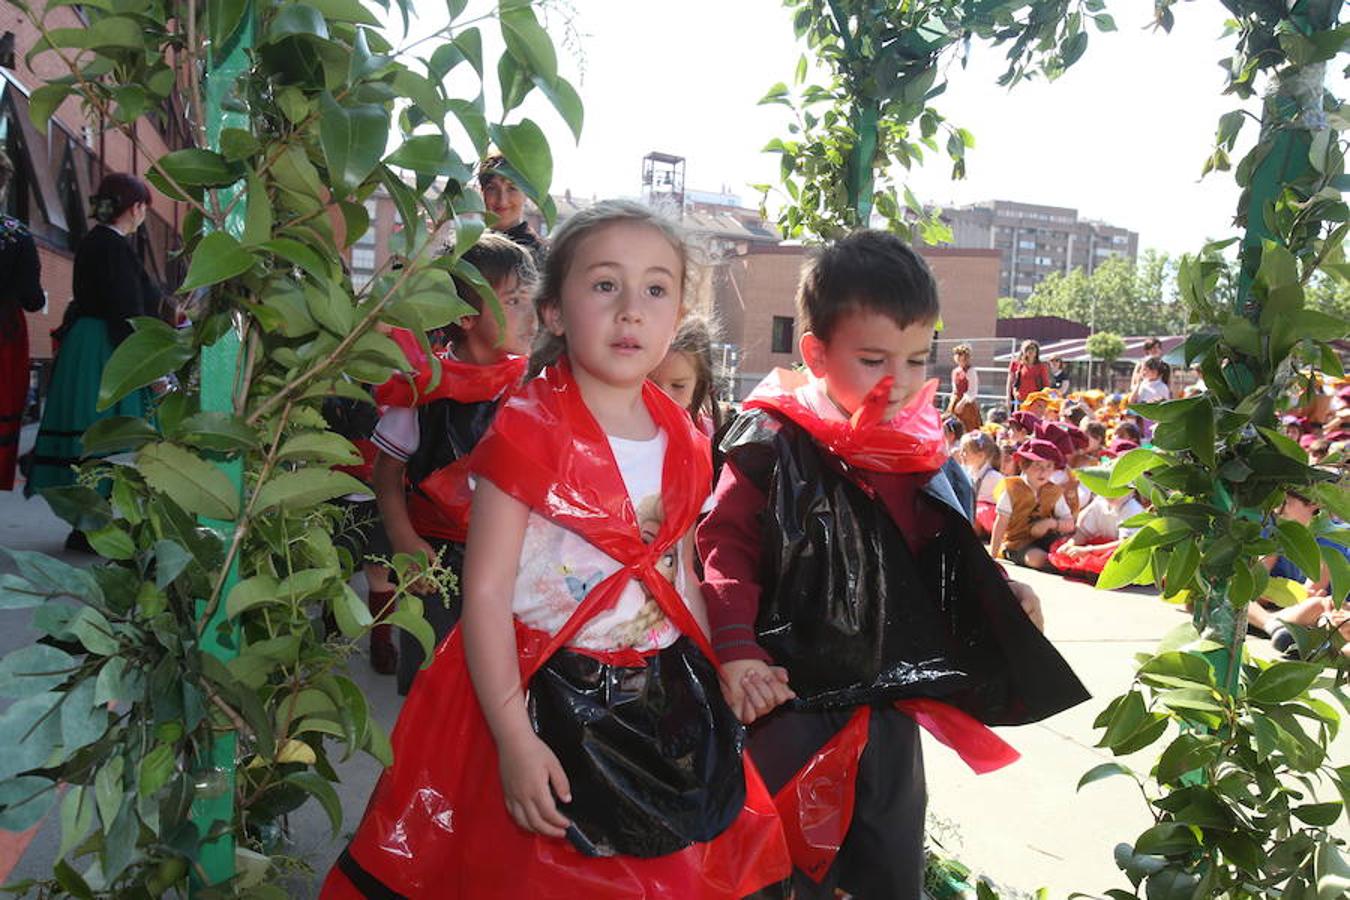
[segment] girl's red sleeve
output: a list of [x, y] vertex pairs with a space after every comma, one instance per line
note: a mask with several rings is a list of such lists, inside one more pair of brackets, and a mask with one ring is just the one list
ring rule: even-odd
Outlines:
[[702, 589], [707, 609], [714, 651], [722, 662], [747, 659], [773, 660], [756, 641], [754, 628], [761, 591], [758, 579], [762, 537], [761, 514], [767, 503], [767, 496], [729, 460], [724, 466], [713, 495], [713, 509], [696, 529], [696, 543], [705, 568]]

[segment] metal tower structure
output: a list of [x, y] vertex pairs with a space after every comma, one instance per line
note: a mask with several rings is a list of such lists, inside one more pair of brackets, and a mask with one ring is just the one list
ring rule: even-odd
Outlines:
[[650, 206], [668, 206], [675, 214], [683, 216], [685, 193], [685, 158], [653, 151], [643, 157], [642, 176], [643, 198]]

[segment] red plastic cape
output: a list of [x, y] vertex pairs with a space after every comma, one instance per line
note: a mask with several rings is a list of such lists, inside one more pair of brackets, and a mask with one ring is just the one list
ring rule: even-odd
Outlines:
[[[926, 382], [914, 399], [889, 421], [881, 421], [894, 379], [887, 377], [876, 384], [848, 422], [824, 420], [803, 399], [800, 392], [811, 383], [807, 374], [777, 368], [746, 399], [744, 407], [776, 410], [807, 431], [822, 447], [855, 468], [884, 473], [931, 473], [942, 467], [947, 458], [940, 415], [933, 402], [938, 385], [936, 378]], [[847, 832], [854, 809], [854, 789], [859, 759], [867, 742], [870, 708], [865, 706], [774, 796], [795, 865], [818, 882], [825, 876]], [[1020, 755], [989, 728], [958, 708], [930, 699], [910, 699], [894, 704], [941, 742], [952, 748], [979, 775], [1015, 762]]]
[[[1063, 550], [1065, 544], [1069, 543], [1070, 538], [1061, 538], [1052, 545], [1048, 558], [1050, 564], [1064, 574], [1080, 576], [1095, 581], [1114, 554], [1116, 547], [1089, 550], [1085, 553], [1077, 555], [1070, 555]], [[1114, 542], [1109, 538], [1086, 542], [1090, 544]]]
[[[827, 873], [850, 827], [855, 804], [855, 788], [859, 759], [867, 744], [871, 707], [863, 705], [834, 737], [818, 751], [774, 797], [795, 866], [819, 883]], [[921, 698], [895, 702], [896, 708], [913, 718], [940, 742], [954, 749], [976, 774], [986, 774], [1018, 760], [1019, 753], [972, 716], [954, 707], [934, 700]]]
[[418, 485], [419, 492], [410, 494], [408, 504], [409, 514], [419, 534], [461, 543], [467, 540], [469, 518], [472, 501], [472, 492], [469, 481], [469, 457], [462, 457], [426, 476]]
[[447, 352], [434, 353], [434, 359], [427, 357], [414, 334], [409, 329], [395, 328], [389, 335], [402, 349], [412, 369], [411, 373], [398, 373], [375, 389], [374, 396], [378, 406], [416, 407], [439, 399], [448, 399], [465, 403], [486, 401], [498, 397], [507, 389], [519, 383], [527, 367], [528, 357], [507, 355], [501, 362], [486, 366], [470, 364], [455, 359]]
[[[787, 876], [792, 865], [773, 803], [748, 757], [745, 761], [746, 801], [740, 817], [716, 839], [658, 858], [585, 857], [568, 842], [526, 833], [510, 819], [502, 796], [496, 748], [469, 681], [458, 628], [438, 649], [431, 666], [415, 683], [391, 738], [396, 764], [383, 774], [349, 849], [350, 859], [386, 888], [407, 897], [540, 898], [683, 898], [725, 900], [744, 896]], [[686, 412], [649, 383], [642, 398], [667, 437], [662, 486], [665, 520], [652, 544], [642, 542], [635, 513], [605, 435], [584, 404], [565, 361], [529, 383], [505, 404], [470, 459], [472, 470], [554, 522], [579, 533], [624, 566], [592, 589], [556, 636], [518, 629], [518, 655], [524, 681], [596, 613], [612, 606], [632, 577], [640, 579], [670, 619], [714, 660], [707, 639], [669, 581], [653, 565], [692, 526], [712, 478], [708, 440], [696, 432]], [[340, 862], [329, 875], [321, 896], [327, 900], [365, 896]]]
[[894, 378], [884, 378], [870, 391], [848, 422], [822, 419], [802, 398], [799, 392], [812, 383], [804, 372], [776, 368], [758, 385], [744, 404], [745, 409], [768, 409], [780, 412], [805, 430], [823, 447], [852, 466], [874, 472], [895, 473], [934, 472], [947, 460], [940, 415], [933, 402], [938, 386], [937, 379], [927, 380], [914, 399], [889, 421], [881, 421]]

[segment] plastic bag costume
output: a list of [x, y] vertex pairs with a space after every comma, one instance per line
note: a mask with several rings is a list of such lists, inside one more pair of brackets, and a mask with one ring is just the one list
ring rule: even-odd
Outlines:
[[[969, 524], [973, 498], [958, 499], [946, 479], [948, 470], [938, 414], [932, 403], [935, 380], [889, 423], [880, 421], [891, 388], [888, 378], [875, 388], [849, 422], [824, 420], [795, 393], [807, 383], [803, 375], [778, 370], [756, 389], [721, 444], [730, 462], [765, 493], [761, 594], [755, 629], [757, 642], [789, 673], [797, 710], [854, 709], [854, 716], [775, 796], [797, 867], [820, 881], [848, 831], [857, 763], [867, 742], [872, 706], [892, 703], [960, 754], [977, 772], [990, 771], [1017, 759], [1017, 754], [984, 725], [1016, 725], [1037, 721], [1081, 702], [1089, 696], [1069, 667], [1022, 611], [999, 566], [990, 557]], [[915, 555], [865, 477], [866, 472], [932, 474], [930, 486], [942, 481], [948, 497], [936, 504], [947, 521], [939, 536]]]
[[[738, 758], [743, 734], [720, 695], [707, 639], [656, 562], [691, 528], [710, 482], [709, 448], [684, 411], [648, 383], [643, 399], [668, 441], [661, 482], [666, 517], [652, 543], [642, 542], [635, 514], [604, 434], [584, 405], [564, 359], [509, 400], [472, 457], [471, 470], [556, 524], [575, 531], [623, 565], [593, 588], [555, 636], [517, 625], [517, 647], [532, 723], [565, 766], [575, 800], [559, 807], [576, 824], [567, 841], [530, 834], [509, 819], [500, 784], [496, 749], [470, 683], [458, 629], [452, 633], [413, 688], [393, 734], [395, 764], [381, 777], [353, 841], [325, 883], [322, 897], [734, 898], [786, 876], [790, 864], [775, 809], [750, 761], [728, 773], [727, 760]], [[568, 642], [591, 617], [613, 605], [627, 583], [637, 577], [685, 637], [654, 655], [625, 650], [599, 654], [567, 649]], [[673, 773], [668, 761], [679, 758], [684, 774]]]

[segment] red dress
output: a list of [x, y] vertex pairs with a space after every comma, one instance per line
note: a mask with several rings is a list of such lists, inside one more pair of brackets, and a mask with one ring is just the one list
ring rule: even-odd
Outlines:
[[[740, 815], [718, 837], [657, 858], [583, 856], [569, 841], [534, 835], [518, 827], [506, 812], [498, 771], [497, 751], [471, 686], [458, 628], [438, 649], [431, 667], [416, 681], [391, 738], [396, 762], [380, 779], [352, 843], [326, 879], [321, 896], [326, 899], [385, 896], [503, 898], [738, 898], [786, 877], [791, 865], [773, 803], [749, 760], [744, 760], [746, 796]], [[639, 578], [673, 623], [711, 659], [712, 650], [692, 615], [654, 563], [692, 527], [712, 476], [707, 441], [696, 432], [686, 412], [648, 383], [643, 400], [668, 439], [662, 477], [665, 520], [652, 544], [642, 542], [634, 512], [602, 430], [583, 404], [564, 360], [509, 399], [473, 455], [471, 469], [551, 521], [579, 533], [624, 566], [593, 588], [557, 635], [521, 631], [518, 649], [523, 683], [589, 619], [613, 605], [629, 580]]]

